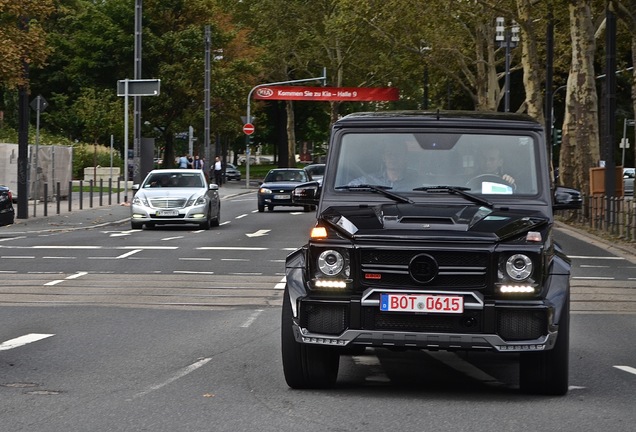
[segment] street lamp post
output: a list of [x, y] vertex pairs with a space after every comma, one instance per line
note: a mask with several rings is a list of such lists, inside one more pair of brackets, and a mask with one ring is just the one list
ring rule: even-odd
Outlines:
[[[326, 83], [326, 68], [323, 68], [323, 75], [319, 77], [276, 82], [260, 84], [253, 87], [248, 94], [247, 99], [247, 107], [245, 120], [245, 124], [252, 123], [251, 113], [250, 115], [251, 107], [251, 97], [253, 92], [257, 89], [261, 87], [276, 85], [291, 84], [313, 81], [322, 81], [324, 86]], [[245, 138], [246, 154], [246, 188], [249, 188], [250, 176], [250, 144], [249, 135], [246, 134]]]
[[516, 47], [519, 41], [519, 26], [513, 19], [511, 28], [506, 28], [504, 17], [496, 17], [496, 35], [495, 39], [499, 47], [505, 47], [505, 85], [504, 90], [505, 112], [509, 112], [510, 108], [509, 94], [510, 92], [510, 49]]

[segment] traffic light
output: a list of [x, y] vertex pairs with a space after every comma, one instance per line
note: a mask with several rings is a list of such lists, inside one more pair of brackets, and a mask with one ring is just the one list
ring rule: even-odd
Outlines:
[[562, 141], [562, 130], [560, 129], [553, 129], [553, 145], [560, 145]]

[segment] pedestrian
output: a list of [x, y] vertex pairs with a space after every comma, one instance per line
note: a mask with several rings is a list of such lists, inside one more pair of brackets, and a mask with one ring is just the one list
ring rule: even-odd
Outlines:
[[194, 168], [193, 162], [194, 164], [194, 160], [192, 156], [193, 155], [188, 154], [187, 157], [188, 165], [187, 163], [187, 168], [191, 169]]
[[214, 166], [214, 176], [216, 184], [220, 187], [222, 184], [222, 164], [221, 160], [219, 156], [216, 156]]
[[195, 155], [193, 164], [193, 168], [196, 169], [203, 170], [203, 162], [199, 157], [199, 155]]
[[188, 160], [186, 155], [182, 155], [184, 156], [179, 157], [178, 162], [178, 167], [183, 169], [188, 168]]

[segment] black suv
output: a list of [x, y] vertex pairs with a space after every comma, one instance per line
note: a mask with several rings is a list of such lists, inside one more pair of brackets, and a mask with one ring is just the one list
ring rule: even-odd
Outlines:
[[334, 123], [323, 183], [311, 182], [299, 186], [292, 195], [298, 204], [317, 205], [317, 221], [307, 244], [288, 256], [282, 318], [282, 358], [286, 381], [291, 388], [330, 387], [336, 382], [340, 354], [354, 353], [369, 347], [396, 349], [458, 350], [520, 353], [520, 388], [531, 393], [563, 395], [568, 389], [570, 262], [553, 239], [553, 210], [580, 208], [580, 194], [572, 189], [552, 188], [543, 126], [527, 116], [498, 113], [456, 112], [375, 112], [351, 114]]

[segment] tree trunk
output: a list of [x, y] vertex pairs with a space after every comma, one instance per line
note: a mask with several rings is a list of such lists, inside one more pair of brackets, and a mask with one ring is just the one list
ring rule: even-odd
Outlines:
[[521, 62], [523, 66], [523, 79], [526, 97], [525, 104], [528, 114], [542, 124], [545, 124], [543, 108], [543, 101], [541, 87], [542, 79], [539, 72], [543, 69], [540, 63], [537, 46], [537, 36], [535, 30], [531, 13], [531, 9], [532, 5], [530, 0], [517, 0], [518, 18], [518, 22], [522, 30], [520, 37], [522, 52]]
[[567, 83], [565, 115], [563, 125], [559, 173], [560, 184], [575, 187], [585, 193], [589, 193], [589, 169], [597, 165], [600, 159], [598, 116], [598, 101], [595, 83], [594, 64], [595, 43], [594, 34], [594, 28], [591, 15], [591, 0], [572, 0], [569, 5], [571, 43], [572, 47], [572, 59]]

